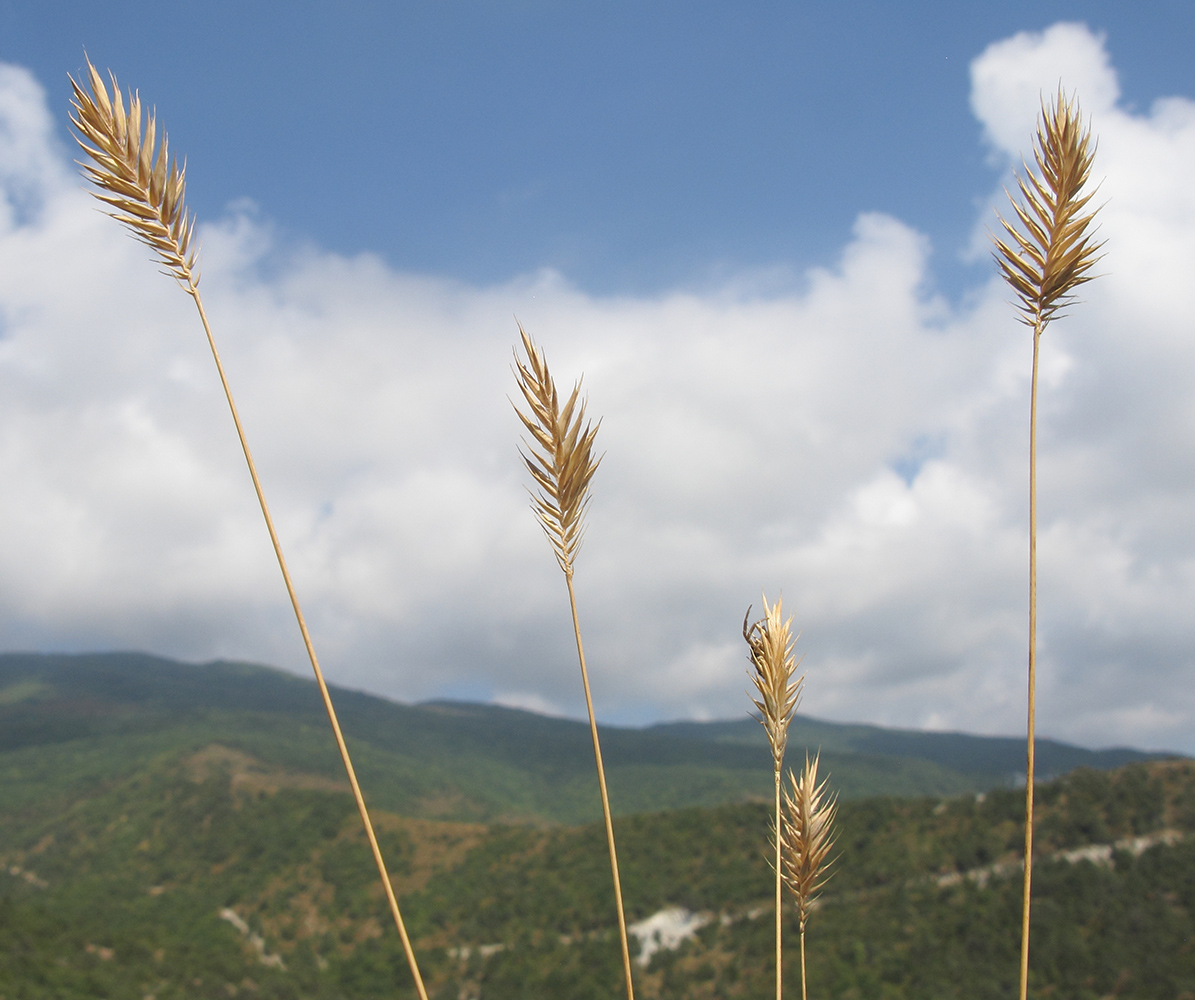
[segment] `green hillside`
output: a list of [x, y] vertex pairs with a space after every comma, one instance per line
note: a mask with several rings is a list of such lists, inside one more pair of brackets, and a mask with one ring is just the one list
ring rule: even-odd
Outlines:
[[[5, 803], [53, 810], [96, 785], [128, 778], [159, 758], [190, 754], [215, 743], [249, 754], [265, 765], [341, 781], [341, 770], [314, 683], [266, 667], [220, 662], [194, 666], [136, 653], [73, 655], [0, 654], [0, 796]], [[333, 695], [365, 792], [373, 804], [402, 815], [467, 821], [534, 820], [577, 823], [600, 816], [587, 725], [494, 706], [459, 703], [402, 704], [334, 687]], [[672, 724], [641, 729], [602, 727], [603, 748], [614, 810], [620, 814], [742, 801], [770, 796], [770, 763], [759, 726], [745, 716], [737, 722]], [[1008, 785], [1023, 753], [1018, 741], [838, 725], [798, 717], [788, 746], [792, 759], [822, 747], [824, 765], [844, 798], [881, 794], [941, 796]], [[1045, 741], [1039, 744], [1039, 766], [1048, 774], [1082, 766], [1102, 768], [1158, 757], [1129, 750], [1095, 752]]]
[[[894, 757], [924, 761], [970, 777], [977, 783], [995, 786], [1023, 777], [1025, 766], [1025, 742], [1023, 738], [975, 736], [963, 733], [904, 730], [857, 724], [836, 724], [797, 715], [790, 729], [790, 740], [799, 746], [820, 747], [827, 753], [873, 757]], [[1146, 754], [1127, 748], [1114, 748], [1094, 751], [1040, 737], [1036, 742], [1036, 766], [1040, 781], [1056, 777], [1078, 768], [1112, 769], [1128, 763], [1166, 756], [1162, 754]], [[655, 732], [726, 744], [766, 747], [766, 735], [761, 726], [750, 719], [703, 723], [683, 722], [667, 723], [650, 727]]]
[[[165, 753], [128, 775], [6, 806], [0, 818], [0, 998], [137, 997], [365, 998], [414, 995], [350, 798], [326, 774], [281, 768], [224, 745], [210, 744], [197, 751]], [[850, 998], [993, 998], [1010, 996], [1016, 973], [1021, 795], [1011, 789], [944, 798], [852, 800], [842, 804], [836, 873], [809, 927], [811, 995]], [[619, 959], [601, 824], [565, 826], [454, 823], [379, 814], [378, 831], [434, 998], [537, 1000], [618, 996]], [[1084, 770], [1041, 788], [1032, 995], [1041, 998], [1178, 998], [1195, 992], [1195, 763], [1177, 761], [1135, 765], [1111, 773]], [[638, 921], [675, 906], [710, 918], [694, 937], [636, 967], [642, 999], [766, 996], [770, 980], [770, 872], [766, 864], [767, 807], [759, 802], [641, 814], [616, 820], [629, 920]], [[42, 747], [15, 751], [17, 765], [34, 767]]]

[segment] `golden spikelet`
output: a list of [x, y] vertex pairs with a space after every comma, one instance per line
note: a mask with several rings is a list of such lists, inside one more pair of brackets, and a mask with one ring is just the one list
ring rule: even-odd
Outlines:
[[73, 92], [71, 121], [81, 134], [75, 139], [94, 164], [82, 164], [87, 177], [103, 191], [93, 194], [116, 211], [110, 213], [157, 253], [161, 264], [191, 292], [199, 284], [195, 249], [192, 245], [195, 220], [184, 206], [185, 168], [169, 160], [167, 136], [163, 134], [155, 156], [156, 122], [154, 112], [149, 113], [142, 133], [142, 113], [138, 95], [129, 91], [127, 112], [115, 76], [110, 73], [113, 91], [111, 99], [101, 76], [87, 59], [90, 95], [70, 76]]
[[1074, 301], [1074, 290], [1094, 277], [1090, 271], [1099, 259], [1103, 242], [1096, 242], [1089, 229], [1097, 210], [1087, 211], [1092, 194], [1083, 194], [1095, 155], [1089, 132], [1083, 128], [1079, 107], [1060, 90], [1050, 108], [1043, 101], [1034, 146], [1037, 174], [1026, 168], [1018, 182], [1023, 204], [1010, 197], [1020, 228], [1001, 218], [1008, 241], [993, 236], [994, 256], [1002, 276], [1018, 296], [1020, 319], [1034, 331], [1030, 393], [1029, 479], [1029, 613], [1026, 807], [1019, 998], [1027, 998], [1031, 911], [1032, 856], [1034, 825], [1036, 627], [1037, 614], [1036, 493], [1037, 397], [1040, 345], [1044, 328]]
[[752, 681], [760, 697], [752, 699], [767, 733], [774, 764], [774, 797], [773, 838], [775, 881], [775, 951], [776, 999], [781, 1000], [783, 984], [782, 939], [782, 858], [781, 773], [789, 725], [800, 698], [804, 677], [793, 680], [798, 663], [793, 654], [792, 618], [783, 619], [781, 597], [771, 607], [763, 595], [764, 617], [750, 625], [750, 606], [743, 621], [743, 635], [749, 647]]
[[573, 564], [584, 533], [584, 515], [589, 503], [589, 483], [601, 459], [593, 457], [593, 445], [598, 428], [584, 422], [585, 402], [580, 396], [580, 380], [575, 385], [562, 410], [543, 352], [537, 348], [520, 323], [519, 330], [527, 361], [524, 365], [515, 351], [515, 375], [520, 390], [530, 410], [529, 416], [512, 404], [532, 440], [527, 452], [519, 451], [539, 490], [532, 494], [532, 505], [565, 577], [590, 727], [611, 867], [627, 998], [634, 1000], [631, 956], [611, 812], [598, 731], [580, 627], [573, 578]]
[[1051, 108], [1043, 102], [1034, 148], [1037, 173], [1026, 167], [1017, 183], [1024, 202], [1019, 204], [1009, 196], [1020, 227], [999, 218], [1008, 240], [993, 236], [995, 259], [1005, 280], [1018, 295], [1022, 321], [1040, 330], [1072, 302], [1074, 289], [1093, 278], [1090, 270], [1098, 260], [1102, 242], [1095, 242], [1088, 229], [1098, 209], [1084, 212], [1094, 193], [1081, 193], [1089, 178], [1095, 150], [1083, 125], [1076, 101], [1068, 100], [1060, 89]]
[[784, 794], [784, 820], [781, 833], [784, 882], [796, 900], [800, 928], [803, 933], [811, 909], [821, 889], [830, 876], [828, 855], [834, 844], [833, 824], [836, 816], [837, 794], [826, 797], [826, 781], [816, 782], [820, 754], [810, 761], [807, 754], [804, 768], [800, 778], [789, 770], [790, 787]]
[[544, 356], [519, 324], [519, 330], [527, 359], [525, 363], [515, 356], [515, 372], [518, 386], [529, 408], [527, 415], [516, 405], [515, 410], [532, 439], [522, 457], [538, 488], [532, 495], [532, 506], [550, 542], [561, 569], [571, 580], [574, 562], [584, 534], [584, 515], [589, 503], [589, 483], [601, 460], [593, 457], [593, 446], [598, 427], [584, 422], [586, 402], [580, 396], [581, 382], [577, 382], [562, 409]]
[[90, 95], [71, 77], [74, 94], [72, 122], [83, 136], [75, 139], [95, 165], [81, 164], [87, 177], [106, 193], [94, 192], [96, 197], [116, 210], [108, 214], [130, 228], [134, 235], [153, 249], [168, 271], [191, 297], [197, 309], [214, 360], [269, 535], [382, 884], [420, 999], [427, 1000], [427, 993], [372, 824], [283, 553], [198, 288], [199, 277], [192, 242], [195, 220], [184, 207], [184, 169], [169, 160], [165, 134], [156, 152], [156, 119], [150, 112], [143, 131], [140, 98], [130, 91], [127, 112], [115, 76], [110, 73], [114, 95], [110, 98], [103, 80], [88, 59]]
[[791, 631], [792, 617], [782, 619], [782, 596], [771, 607], [763, 596], [764, 617], [749, 626], [750, 607], [744, 620], [743, 635], [748, 644], [751, 664], [750, 677], [760, 697], [751, 699], [760, 713], [760, 720], [767, 733], [776, 771], [782, 767], [789, 725], [800, 699], [805, 676], [793, 680], [798, 663], [793, 654], [794, 638]]

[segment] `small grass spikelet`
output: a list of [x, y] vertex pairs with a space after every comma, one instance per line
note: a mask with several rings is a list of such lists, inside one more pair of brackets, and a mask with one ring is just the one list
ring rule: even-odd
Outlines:
[[805, 930], [808, 918], [823, 886], [831, 875], [829, 869], [833, 862], [828, 857], [835, 840], [833, 828], [837, 807], [837, 794], [826, 797], [826, 780], [818, 784], [817, 775], [820, 753], [811, 761], [806, 753], [805, 766], [799, 779], [789, 770], [790, 788], [785, 790], [783, 821], [780, 834], [782, 845], [782, 877], [796, 901], [799, 922], [802, 1000], [806, 1000]]
[[544, 356], [519, 324], [519, 329], [527, 362], [515, 357], [516, 381], [530, 411], [525, 413], [515, 405], [516, 412], [532, 439], [521, 455], [538, 489], [532, 495], [532, 506], [548, 538], [561, 569], [571, 580], [575, 559], [584, 535], [584, 516], [589, 503], [589, 483], [601, 460], [593, 456], [593, 447], [600, 421], [595, 426], [585, 422], [585, 400], [580, 397], [581, 381], [576, 382], [563, 408]]
[[826, 797], [826, 781], [817, 782], [820, 753], [811, 762], [807, 754], [801, 777], [789, 770], [789, 787], [784, 794], [784, 818], [782, 827], [783, 863], [782, 871], [784, 882], [792, 893], [797, 905], [799, 924], [803, 931], [812, 907], [826, 881], [830, 877], [828, 855], [834, 844], [833, 825], [837, 808], [837, 794]]
[[767, 733], [774, 765], [773, 863], [775, 874], [775, 951], [776, 999], [781, 1000], [783, 987], [782, 910], [781, 775], [789, 725], [800, 699], [804, 678], [793, 679], [798, 663], [793, 654], [792, 618], [784, 619], [781, 597], [771, 607], [763, 595], [764, 617], [750, 625], [750, 606], [743, 621], [743, 636], [749, 646], [750, 676], [760, 698], [751, 697]]
[[770, 608], [765, 595], [763, 599], [764, 617], [749, 625], [750, 607], [744, 620], [743, 635], [748, 645], [751, 664], [750, 677], [760, 697], [751, 699], [760, 714], [760, 720], [767, 733], [777, 774], [781, 769], [786, 745], [788, 728], [800, 699], [804, 676], [793, 680], [798, 663], [793, 654], [792, 616], [783, 620], [782, 596]]
[[156, 114], [149, 112], [142, 132], [142, 110], [137, 93], [128, 92], [128, 109], [114, 75], [110, 74], [113, 92], [110, 99], [105, 83], [93, 65], [87, 60], [90, 94], [70, 76], [73, 92], [71, 121], [80, 133], [75, 139], [93, 163], [82, 165], [87, 177], [102, 190], [93, 195], [116, 210], [110, 213], [157, 253], [161, 264], [192, 293], [199, 280], [193, 236], [195, 219], [184, 206], [185, 169], [169, 159], [167, 138], [164, 132], [159, 146], [156, 141]]

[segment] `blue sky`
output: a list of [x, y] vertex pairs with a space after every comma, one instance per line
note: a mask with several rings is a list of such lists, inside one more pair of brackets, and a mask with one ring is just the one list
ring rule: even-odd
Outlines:
[[200, 220], [204, 296], [320, 655], [332, 681], [398, 698], [472, 697], [569, 715], [583, 714], [561, 576], [526, 506], [509, 367], [517, 316], [546, 349], [559, 383], [584, 374], [604, 453], [576, 578], [599, 716], [613, 722], [737, 717], [747, 710], [741, 620], [747, 605], [782, 592], [803, 636], [807, 713], [845, 721], [1016, 734], [1024, 725], [1028, 343], [987, 256], [985, 231], [1032, 133], [1040, 96], [1062, 81], [1079, 99], [1098, 137], [1105, 267], [1072, 315], [1051, 328], [1042, 362], [1039, 731], [1093, 746], [1117, 743], [1195, 751], [1195, 337], [1195, 66], [1195, 14], [1182, 4], [824, 5], [627, 4], [39, 5], [0, 3], [0, 649], [139, 649], [194, 660], [237, 657], [308, 670], [192, 305], [84, 191], [66, 128], [67, 74], [83, 68], [83, 50], [154, 106], [188, 168], [188, 199]]
[[7, 0], [0, 4], [0, 58], [33, 69], [58, 110], [67, 105], [66, 73], [80, 70], [83, 50], [159, 106], [176, 147], [189, 155], [191, 201], [202, 218], [213, 218], [235, 199], [251, 198], [274, 226], [338, 252], [375, 251], [396, 267], [488, 284], [550, 266], [590, 292], [642, 294], [703, 285], [753, 269], [772, 282], [790, 280], [808, 266], [833, 260], [859, 211], [887, 212], [928, 234], [935, 250], [931, 279], [953, 296], [985, 278], [986, 260], [962, 262], [980, 203], [997, 180], [968, 101], [968, 64], [994, 39], [1075, 19], [1106, 35], [1126, 105], [1145, 107], [1157, 96], [1192, 92], [1195, 12], [1185, 3], [780, 3], [640, 2], [208, 3], [37, 4]]

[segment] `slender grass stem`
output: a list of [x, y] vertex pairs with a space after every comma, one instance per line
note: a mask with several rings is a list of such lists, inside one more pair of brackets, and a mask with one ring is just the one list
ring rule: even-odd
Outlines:
[[[781, 800], [782, 768], [778, 765], [774, 768], [775, 788], [775, 954], [776, 978], [776, 1000], [782, 1000], [782, 889], [783, 885], [782, 866], [782, 827]], [[802, 971], [804, 967], [802, 958]]]
[[195, 302], [231, 413], [273, 548], [319, 689], [370, 847], [420, 1000], [429, 1000], [414, 952], [373, 827], [365, 800], [360, 788], [351, 759], [301, 608], [272, 519], [256, 468], [211, 330], [197, 285], [192, 280], [185, 289]]
[[1020, 1000], [1027, 1000], [1034, 823], [1036, 630], [1037, 626], [1037, 571], [1036, 542], [1037, 538], [1036, 435], [1040, 342], [1043, 328], [1041, 320], [1036, 319], [1033, 330], [1033, 353], [1031, 383], [1029, 498], [1029, 615], [1026, 810], [1024, 847], [1023, 897], [1019, 992]]
[[802, 1000], [807, 1000], [806, 973], [805, 950], [805, 931], [802, 926], [799, 933], [800, 947], [801, 979], [802, 995]]
[[128, 94], [128, 109], [115, 77], [111, 77], [114, 92], [110, 100], [106, 85], [88, 59], [89, 94], [71, 77], [75, 112], [71, 120], [83, 137], [76, 140], [93, 163], [84, 167], [85, 174], [101, 189], [94, 196], [115, 210], [111, 214], [158, 254], [158, 258], [196, 305], [230, 410], [278, 563], [387, 899], [421, 1000], [427, 1000], [427, 994], [339, 723], [328, 691], [267, 504], [266, 499], [200, 295], [196, 253], [192, 245], [195, 218], [184, 208], [185, 170], [169, 159], [166, 136], [157, 144], [155, 114], [149, 113], [143, 133], [140, 101], [135, 93]]
[[590, 727], [600, 791], [616, 904], [624, 971], [628, 1000], [634, 1000], [632, 970], [614, 832], [598, 732], [592, 700], [578, 617], [572, 574], [567, 571], [566, 578], [571, 612]]

